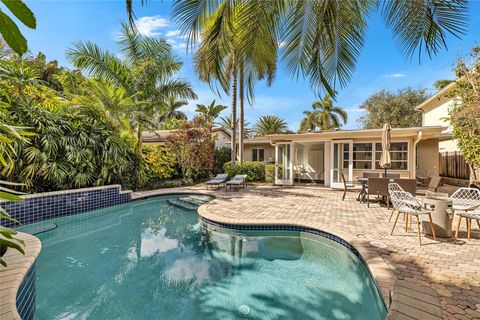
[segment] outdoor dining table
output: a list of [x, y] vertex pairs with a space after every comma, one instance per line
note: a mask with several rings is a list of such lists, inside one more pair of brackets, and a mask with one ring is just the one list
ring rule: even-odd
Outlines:
[[[357, 197], [357, 201], [364, 203], [366, 202], [367, 195], [368, 181], [369, 178], [361, 177], [357, 177], [357, 181], [361, 183], [361, 190], [358, 196]], [[394, 182], [394, 179], [392, 178], [391, 177], [389, 181], [390, 183]]]

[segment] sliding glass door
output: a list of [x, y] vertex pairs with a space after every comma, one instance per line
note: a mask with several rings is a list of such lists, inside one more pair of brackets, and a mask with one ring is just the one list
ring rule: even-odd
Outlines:
[[330, 186], [333, 188], [344, 188], [342, 174], [346, 181], [352, 181], [353, 175], [353, 140], [338, 140], [336, 141], [332, 141], [331, 146], [331, 155]]
[[275, 179], [275, 184], [282, 185], [291, 185], [293, 184], [292, 147], [292, 143], [277, 143], [275, 149], [276, 147], [276, 156]]

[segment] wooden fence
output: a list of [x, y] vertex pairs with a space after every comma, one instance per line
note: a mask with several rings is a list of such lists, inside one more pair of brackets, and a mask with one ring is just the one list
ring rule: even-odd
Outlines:
[[470, 175], [470, 170], [468, 165], [465, 161], [462, 152], [440, 152], [439, 170], [440, 176], [448, 177], [453, 178], [460, 179], [464, 179], [468, 180]]

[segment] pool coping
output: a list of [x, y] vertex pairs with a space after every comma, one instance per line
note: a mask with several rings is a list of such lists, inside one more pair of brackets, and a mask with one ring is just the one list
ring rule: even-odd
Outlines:
[[3, 320], [16, 320], [21, 319], [17, 309], [17, 293], [27, 273], [34, 264], [41, 250], [42, 246], [41, 241], [35, 236], [22, 232], [18, 232], [17, 237], [25, 242], [25, 255], [23, 255], [19, 252], [10, 248], [3, 257], [7, 264], [7, 267], [0, 267], [0, 318]]

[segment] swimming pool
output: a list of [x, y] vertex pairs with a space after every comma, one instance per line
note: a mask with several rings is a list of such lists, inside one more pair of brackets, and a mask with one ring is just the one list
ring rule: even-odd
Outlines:
[[77, 215], [50, 220], [27, 227], [45, 231], [37, 235], [44, 245], [36, 264], [37, 290], [35, 319], [293, 319], [385, 319], [386, 310], [375, 285], [362, 261], [346, 247], [329, 239], [309, 234], [289, 231], [231, 231], [203, 223], [195, 211], [182, 209], [170, 204], [172, 196], [142, 200]]

